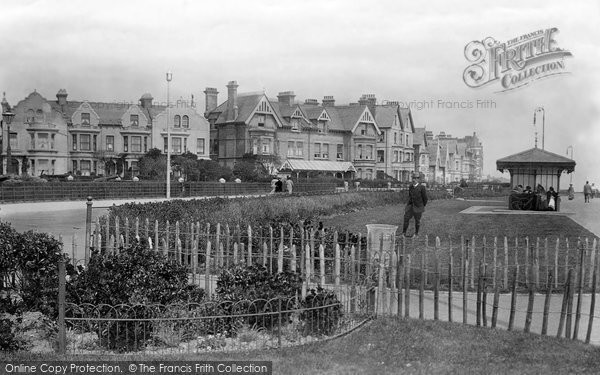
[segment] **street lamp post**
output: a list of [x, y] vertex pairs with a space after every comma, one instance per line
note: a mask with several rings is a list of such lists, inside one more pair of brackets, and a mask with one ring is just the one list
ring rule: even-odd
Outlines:
[[167, 131], [167, 165], [166, 188], [166, 198], [169, 199], [171, 194], [170, 193], [170, 179], [171, 165], [170, 167], [171, 161], [171, 146], [170, 131], [170, 127], [169, 123], [171, 115], [170, 114], [170, 83], [172, 79], [172, 74], [170, 71], [166, 73], [167, 89], [167, 119], [166, 123]]
[[[571, 156], [570, 157], [572, 161], [573, 159], [573, 153], [574, 149], [572, 145], [569, 145], [567, 148], [566, 153], [568, 156], [569, 152], [569, 148], [571, 152]], [[572, 185], [572, 181], [573, 173], [575, 172], [571, 172], [570, 175], [570, 182]]]
[[[542, 134], [542, 150], [544, 150], [545, 127], [545, 111], [543, 107], [537, 107], [534, 111], [534, 116], [533, 123], [534, 127], [536, 124], [536, 116], [537, 112], [542, 112], [542, 127], [543, 125]], [[537, 143], [537, 138], [536, 141]]]
[[15, 114], [9, 111], [7, 111], [2, 113], [2, 123], [7, 125], [7, 174], [9, 174], [13, 173], [12, 166], [12, 160], [10, 140], [10, 125]]

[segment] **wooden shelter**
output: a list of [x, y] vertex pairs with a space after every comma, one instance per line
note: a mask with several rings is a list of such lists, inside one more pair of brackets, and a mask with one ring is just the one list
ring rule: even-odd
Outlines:
[[301, 160], [287, 159], [278, 170], [283, 173], [295, 173], [297, 178], [299, 178], [301, 174], [307, 177], [311, 174], [317, 174], [330, 175], [334, 177], [345, 179], [353, 179], [356, 170], [351, 162], [320, 161], [314, 160], [309, 161]]
[[511, 176], [510, 181], [512, 188], [520, 184], [524, 187], [529, 186], [535, 190], [538, 185], [543, 186], [546, 191], [552, 186], [556, 192], [560, 192], [560, 177], [563, 172], [572, 173], [575, 169], [576, 164], [574, 160], [568, 158], [536, 147], [528, 150], [499, 159], [496, 162], [498, 170], [502, 172], [508, 170]]
[[496, 160], [497, 169], [502, 172], [508, 170], [511, 176], [511, 186], [519, 185], [535, 187], [540, 184], [547, 190], [552, 186], [556, 191], [560, 191], [560, 177], [563, 171], [570, 173], [575, 170], [575, 161], [566, 157], [544, 150], [537, 148], [533, 148], [501, 159]]

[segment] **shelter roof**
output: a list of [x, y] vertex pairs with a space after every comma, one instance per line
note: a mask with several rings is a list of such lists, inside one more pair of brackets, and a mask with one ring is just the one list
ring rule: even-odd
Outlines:
[[566, 157], [544, 150], [537, 148], [533, 148], [497, 160], [496, 162], [498, 171], [503, 171], [510, 168], [528, 167], [535, 166], [542, 166], [555, 167], [567, 170], [568, 173], [574, 171], [576, 163], [575, 161]]

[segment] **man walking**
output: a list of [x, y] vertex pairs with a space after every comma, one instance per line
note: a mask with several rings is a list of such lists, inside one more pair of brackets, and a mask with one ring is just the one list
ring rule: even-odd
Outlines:
[[585, 203], [589, 203], [590, 202], [590, 198], [592, 191], [591, 184], [590, 186], [589, 181], [586, 181], [586, 185], [585, 183], [583, 190], [584, 196], [584, 201]]
[[413, 181], [409, 188], [408, 197], [408, 201], [405, 207], [403, 227], [403, 235], [405, 236], [409, 225], [410, 219], [414, 217], [415, 221], [415, 237], [418, 236], [421, 218], [428, 200], [426, 189], [421, 183], [421, 177], [419, 173], [413, 173], [412, 177]]

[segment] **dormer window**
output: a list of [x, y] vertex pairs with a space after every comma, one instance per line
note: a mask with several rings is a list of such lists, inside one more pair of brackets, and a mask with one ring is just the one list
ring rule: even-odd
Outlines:
[[84, 126], [90, 126], [90, 113], [81, 113], [81, 125]]
[[34, 123], [35, 121], [35, 113], [33, 109], [28, 109], [26, 113], [26, 123]]
[[182, 118], [182, 127], [185, 128], [189, 128], [189, 117], [186, 115], [185, 114]]
[[139, 126], [139, 116], [137, 115], [130, 115], [130, 126]]
[[319, 121], [317, 124], [318, 132], [320, 133], [324, 133], [325, 131], [325, 123], [323, 121]]
[[181, 117], [179, 115], [175, 115], [174, 118], [174, 127], [179, 128], [181, 127]]

